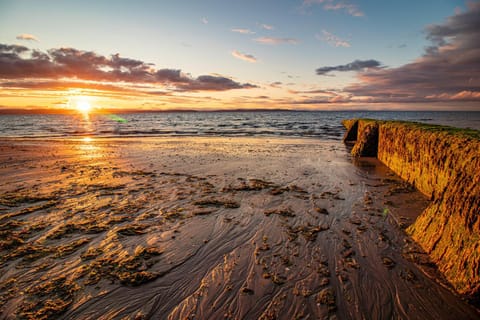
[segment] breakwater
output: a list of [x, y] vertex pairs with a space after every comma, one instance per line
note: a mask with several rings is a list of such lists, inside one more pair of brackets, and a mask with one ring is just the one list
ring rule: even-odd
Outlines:
[[381, 121], [365, 119], [343, 121], [347, 131], [343, 141], [354, 143], [351, 155], [376, 157], [397, 174], [431, 199], [430, 204], [406, 231], [428, 254], [439, 270], [457, 291], [478, 303], [480, 296], [480, 131], [409, 122], [391, 121]]

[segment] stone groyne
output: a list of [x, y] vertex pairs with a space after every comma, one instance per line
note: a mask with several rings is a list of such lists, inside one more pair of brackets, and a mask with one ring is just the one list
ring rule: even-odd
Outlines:
[[352, 155], [376, 157], [402, 178], [413, 185], [431, 199], [431, 203], [406, 231], [429, 255], [432, 261], [456, 290], [477, 303], [480, 299], [480, 131], [409, 122], [391, 121], [381, 121], [365, 119], [343, 121], [347, 131], [344, 137], [345, 142], [355, 143], [352, 149]]

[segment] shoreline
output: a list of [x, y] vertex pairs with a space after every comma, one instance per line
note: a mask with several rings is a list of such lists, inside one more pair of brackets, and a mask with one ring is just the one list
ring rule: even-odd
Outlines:
[[354, 318], [365, 316], [382, 318], [399, 317], [443, 318], [447, 315], [475, 319], [479, 312], [434, 280], [438, 276], [428, 259], [403, 232], [416, 216], [401, 216], [402, 211], [420, 213], [427, 204], [425, 197], [414, 191], [375, 159], [353, 160], [341, 141], [323, 141], [301, 138], [183, 138], [168, 138], [41, 142], [0, 141], [0, 172], [4, 178], [0, 185], [0, 227], [4, 241], [12, 240], [8, 249], [2, 241], [0, 291], [3, 295], [1, 314], [6, 318], [21, 315], [27, 318], [42, 315], [59, 318], [102, 317], [178, 318], [193, 315], [197, 318], [289, 318], [303, 316]]

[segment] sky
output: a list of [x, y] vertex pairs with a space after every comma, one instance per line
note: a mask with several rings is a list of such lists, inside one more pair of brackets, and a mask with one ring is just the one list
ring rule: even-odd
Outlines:
[[362, 109], [381, 110], [480, 110], [480, 1], [432, 0], [413, 1], [355, 0], [246, 0], [136, 1], [0, 0], [0, 109], [65, 110], [87, 105], [96, 110], [109, 109], [122, 110], [212, 110], [253, 109], [338, 110]]

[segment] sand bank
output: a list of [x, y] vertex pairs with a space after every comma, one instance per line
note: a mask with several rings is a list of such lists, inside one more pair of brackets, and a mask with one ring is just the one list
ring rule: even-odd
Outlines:
[[64, 141], [13, 140], [0, 142], [0, 272], [1, 318], [130, 319], [258, 319], [293, 319], [320, 318], [359, 319], [420, 318], [425, 319], [478, 318], [478, 313], [449, 289], [424, 253], [403, 232], [428, 205], [425, 197], [403, 182], [375, 159], [353, 160], [343, 143], [303, 139], [237, 138], [153, 138], [116, 140], [83, 139]]

